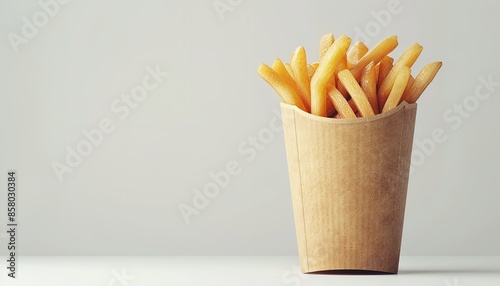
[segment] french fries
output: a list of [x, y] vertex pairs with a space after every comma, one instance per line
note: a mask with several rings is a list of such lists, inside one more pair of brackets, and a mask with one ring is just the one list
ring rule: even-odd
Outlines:
[[315, 72], [315, 68], [311, 65], [309, 63], [307, 66], [309, 80], [310, 80]]
[[320, 49], [319, 56], [320, 62], [322, 58], [323, 58], [327, 51], [329, 47], [333, 44], [334, 40], [334, 38], [333, 34], [327, 34], [323, 36], [320, 41]]
[[338, 77], [351, 96], [351, 97], [358, 109], [358, 112], [363, 116], [371, 116], [375, 115], [373, 109], [372, 109], [367, 97], [358, 83], [351, 72], [347, 69], [338, 72]]
[[295, 105], [302, 110], [307, 111], [305, 106], [298, 94], [295, 91], [286, 81], [285, 79], [268, 66], [264, 64], [261, 64], [258, 70], [258, 74], [268, 83], [272, 86], [285, 103]]
[[443, 62], [434, 62], [423, 67], [421, 71], [417, 76], [409, 89], [404, 95], [403, 99], [409, 103], [415, 103], [433, 79], [441, 67]]
[[363, 70], [361, 78], [361, 87], [365, 94], [375, 114], [378, 114], [379, 112], [377, 93], [377, 80], [378, 78], [376, 72], [376, 66], [372, 60]]
[[300, 90], [299, 90], [295, 81], [291, 75], [287, 71], [285, 66], [282, 61], [278, 58], [277, 58], [273, 64], [273, 70], [281, 76], [282, 76], [285, 81], [292, 87], [297, 94], [298, 96], [302, 98]]
[[349, 51], [347, 55], [347, 68], [351, 69], [359, 60], [361, 58], [368, 52], [368, 47], [363, 43], [359, 41], [357, 41]]
[[390, 110], [394, 108], [398, 105], [401, 98], [408, 82], [411, 72], [409, 67], [405, 66], [401, 68], [401, 70], [396, 77], [395, 82], [393, 87], [383, 108], [382, 112], [385, 112]]
[[390, 71], [384, 79], [380, 86], [378, 91], [379, 103], [379, 107], [383, 107], [392, 88], [394, 84], [397, 74], [406, 66], [410, 68], [416, 60], [422, 51], [423, 47], [416, 43], [407, 49], [395, 63]]
[[394, 59], [388, 56], [386, 56], [379, 62], [378, 67], [379, 65], [379, 71], [377, 87], [380, 87], [381, 84], [385, 78], [392, 68], [393, 66]]
[[385, 39], [376, 45], [373, 49], [368, 51], [352, 68], [351, 71], [353, 75], [356, 79], [359, 79], [361, 75], [362, 69], [372, 61], [376, 64], [397, 47], [398, 43], [396, 36], [392, 36]]
[[411, 76], [411, 68], [423, 50], [422, 46], [416, 43], [407, 48], [396, 61], [389, 55], [398, 45], [397, 37], [393, 36], [386, 38], [370, 49], [363, 42], [357, 42], [349, 49], [352, 39], [344, 35], [335, 40], [332, 34], [327, 34], [320, 39], [319, 62], [307, 63], [306, 52], [303, 47], [298, 47], [294, 52], [289, 63], [283, 63], [278, 57], [274, 62], [272, 68], [264, 64], [259, 67], [258, 74], [272, 86], [285, 103], [296, 105], [299, 109], [317, 116], [337, 118], [352, 118], [371, 116], [391, 110], [402, 102], [415, 103], [436, 75], [443, 63], [439, 62], [433, 62], [423, 67], [416, 77]]
[[295, 80], [295, 75], [294, 77], [293, 71], [290, 64], [288, 62], [287, 64], [286, 62], [285, 67], [290, 76]]
[[405, 89], [403, 93], [403, 95], [400, 100], [400, 104], [403, 101], [405, 101], [405, 94], [408, 94], [410, 89], [412, 86], [414, 82], [415, 78], [410, 74], [409, 79], [408, 77], [408, 82]]
[[311, 113], [320, 116], [326, 116], [326, 87], [335, 70], [337, 65], [345, 55], [348, 48], [351, 42], [350, 38], [344, 35], [343, 35], [331, 45], [320, 62], [311, 80]]
[[356, 118], [356, 116], [349, 104], [342, 94], [334, 87], [329, 91], [328, 95], [330, 98], [339, 115], [343, 118]]
[[298, 47], [293, 54], [291, 58], [290, 64], [294, 75], [297, 86], [300, 91], [300, 95], [305, 106], [308, 112], [310, 110], [311, 100], [310, 81], [306, 57], [305, 49], [302, 47]]

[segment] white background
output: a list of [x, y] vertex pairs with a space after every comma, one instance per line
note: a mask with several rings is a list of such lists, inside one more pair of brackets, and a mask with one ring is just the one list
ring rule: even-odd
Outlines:
[[[60, 8], [36, 34], [16, 48], [9, 39], [9, 32], [22, 36], [23, 16], [31, 22], [42, 8], [36, 1], [0, 0], [0, 178], [6, 178], [7, 170], [17, 169], [19, 184], [19, 242], [21, 255], [294, 255], [297, 251], [283, 137], [280, 131], [252, 158], [237, 149], [241, 145], [247, 151], [249, 137], [256, 136], [276, 118], [280, 100], [271, 88], [256, 75], [260, 62], [271, 64], [277, 56], [287, 61], [297, 45], [305, 46], [310, 62], [317, 61], [320, 37], [326, 33], [347, 34], [357, 41], [359, 29], [369, 35], [365, 42], [371, 47], [387, 36], [398, 34], [400, 45], [392, 55], [397, 58], [413, 41], [424, 45], [424, 51], [412, 70], [414, 75], [428, 62], [443, 60], [443, 68], [420, 100], [415, 135], [416, 142], [427, 142], [436, 128], [444, 131], [446, 140], [416, 160], [410, 180], [402, 251], [403, 255], [500, 255], [500, 207], [498, 162], [500, 158], [499, 105], [500, 86], [494, 86], [490, 98], [483, 100], [474, 100], [480, 77], [500, 82], [499, 1], [397, 1], [398, 13], [390, 13], [390, 19], [376, 20], [381, 10], [387, 11], [389, 1], [232, 1], [231, 9], [219, 15], [211, 1], [96, 1], [71, 1]], [[193, 205], [194, 188], [201, 189], [212, 180], [208, 173], [225, 170], [227, 162], [235, 160], [242, 171], [187, 224], [179, 210], [180, 204]], [[115, 129], [59, 182], [52, 166], [53, 162], [65, 163], [66, 147], [74, 148], [85, 139], [82, 131], [97, 128], [103, 118], [111, 120]], [[112, 103], [142, 83], [147, 66], [169, 74], [123, 121], [110, 109]], [[0, 194], [0, 231], [5, 234], [6, 194], [4, 187]], [[453, 107], [465, 101], [471, 110], [461, 116], [453, 112]], [[0, 253], [6, 253], [5, 235], [0, 234]], [[442, 119], [445, 113], [461, 122]], [[423, 155], [422, 147], [414, 146]]]

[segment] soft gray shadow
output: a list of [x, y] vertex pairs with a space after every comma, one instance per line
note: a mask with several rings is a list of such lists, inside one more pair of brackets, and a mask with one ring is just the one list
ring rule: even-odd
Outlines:
[[400, 275], [411, 274], [417, 275], [440, 274], [500, 274], [500, 269], [448, 269], [444, 270], [434, 269], [406, 269], [402, 270], [398, 270]]
[[360, 270], [326, 270], [322, 271], [310, 272], [306, 274], [317, 275], [363, 275], [361, 276], [370, 275], [393, 275], [396, 273], [391, 273], [378, 271]]

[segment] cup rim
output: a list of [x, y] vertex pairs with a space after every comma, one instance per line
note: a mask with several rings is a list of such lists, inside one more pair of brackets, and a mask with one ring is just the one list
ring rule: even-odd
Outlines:
[[409, 109], [417, 109], [417, 103], [407, 103], [405, 100], [396, 107], [386, 112], [367, 117], [363, 117], [350, 119], [342, 118], [333, 118], [325, 117], [314, 115], [302, 110], [296, 106], [282, 102], [280, 105], [282, 109], [291, 109], [293, 110], [302, 116], [316, 121], [334, 124], [349, 124], [364, 123], [383, 119], [394, 115], [404, 110]]

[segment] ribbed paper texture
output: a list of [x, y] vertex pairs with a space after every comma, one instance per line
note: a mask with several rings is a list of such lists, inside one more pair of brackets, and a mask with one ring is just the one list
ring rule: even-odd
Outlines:
[[306, 273], [311, 272], [333, 270], [364, 270], [397, 273], [398, 269], [402, 232], [416, 111], [416, 104], [402, 103], [396, 108], [386, 113], [371, 117], [354, 119], [336, 119], [319, 117], [304, 112], [294, 106], [282, 104], [282, 114], [296, 230], [302, 271]]

